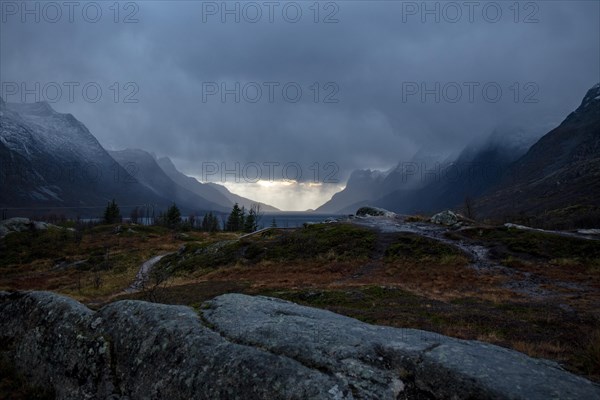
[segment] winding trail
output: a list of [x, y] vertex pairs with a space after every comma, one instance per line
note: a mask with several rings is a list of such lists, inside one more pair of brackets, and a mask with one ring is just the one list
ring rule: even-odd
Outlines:
[[452, 231], [448, 227], [421, 222], [406, 222], [406, 216], [398, 215], [394, 217], [365, 217], [355, 218], [347, 221], [358, 225], [369, 227], [381, 233], [411, 233], [435, 240], [456, 247], [469, 256], [471, 260], [470, 267], [481, 273], [492, 273], [505, 276], [509, 279], [504, 287], [517, 293], [526, 295], [530, 297], [545, 299], [553, 298], [558, 293], [542, 288], [542, 285], [551, 285], [571, 290], [579, 293], [586, 292], [592, 289], [583, 285], [570, 282], [556, 281], [529, 272], [519, 271], [505, 266], [490, 258], [488, 248], [480, 245], [461, 240], [454, 240], [447, 237], [446, 233]]
[[582, 239], [591, 240], [600, 240], [600, 238], [597, 233], [580, 233], [583, 232], [594, 232], [598, 230], [594, 229], [590, 229], [588, 230], [584, 229], [577, 232], [571, 232], [533, 228], [521, 225], [509, 223], [504, 224], [505, 228], [506, 227], [522, 230], [543, 233], [551, 234], [565, 237]]
[[168, 255], [173, 253], [166, 253], [168, 254], [159, 255], [152, 258], [144, 262], [141, 266], [138, 272], [134, 281], [125, 291], [127, 293], [134, 293], [138, 292], [142, 290], [149, 277], [150, 272], [151, 272], [153, 267], [163, 258]]

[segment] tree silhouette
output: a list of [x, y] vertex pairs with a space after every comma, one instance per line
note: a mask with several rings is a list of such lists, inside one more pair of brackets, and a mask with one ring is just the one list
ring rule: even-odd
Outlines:
[[204, 216], [201, 226], [201, 230], [208, 232], [215, 232], [219, 230], [219, 222], [216, 216], [211, 212], [210, 212]]
[[226, 230], [229, 231], [234, 232], [242, 230], [244, 222], [244, 210], [240, 208], [238, 204], [235, 203], [229, 216], [226, 223]]
[[252, 206], [244, 222], [244, 231], [248, 233], [250, 233], [256, 231], [258, 226], [257, 215], [255, 210]]
[[168, 227], [174, 228], [180, 225], [181, 223], [181, 213], [179, 209], [176, 205], [177, 204], [173, 204], [167, 211], [164, 217], [165, 218], [165, 222]]
[[111, 202], [109, 202], [105, 210], [103, 219], [106, 224], [112, 224], [116, 223], [121, 222], [122, 218], [120, 212], [120, 210], [114, 198]]

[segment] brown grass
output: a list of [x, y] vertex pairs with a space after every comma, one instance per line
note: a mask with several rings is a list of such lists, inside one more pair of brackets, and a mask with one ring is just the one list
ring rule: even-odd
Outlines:
[[[184, 237], [162, 228], [132, 234], [116, 235], [112, 226], [86, 233], [78, 246], [54, 236], [49, 245], [60, 246], [60, 258], [50, 249], [36, 249], [39, 255], [31, 259], [25, 247], [14, 246], [0, 265], [0, 290], [30, 289], [51, 290], [69, 295], [96, 307], [105, 302], [128, 298], [198, 306], [204, 301], [220, 294], [234, 292], [275, 296], [311, 306], [324, 308], [368, 322], [398, 327], [424, 329], [459, 338], [480, 340], [515, 349], [536, 357], [548, 358], [562, 363], [573, 371], [600, 381], [600, 325], [597, 312], [600, 302], [600, 276], [594, 266], [565, 250], [555, 256], [551, 247], [538, 246], [552, 256], [545, 259], [508, 250], [501, 241], [504, 237], [486, 233], [457, 237], [462, 240], [483, 240], [497, 252], [502, 263], [520, 273], [526, 272], [549, 279], [587, 285], [585, 291], [547, 285], [557, 296], [550, 299], [529, 298], [503, 287], [510, 277], [476, 271], [470, 267], [466, 256], [430, 242], [417, 240], [406, 235], [382, 238], [369, 254], [358, 257], [343, 257], [339, 251], [327, 250], [326, 241], [336, 237], [334, 230], [318, 240], [319, 250], [302, 259], [293, 259], [293, 251], [301, 250], [307, 232], [283, 237], [286, 251], [271, 247], [277, 256], [249, 259], [235, 255], [226, 259], [225, 264], [203, 268], [190, 259], [190, 269], [181, 271], [151, 298], [145, 292], [125, 295], [122, 291], [132, 283], [141, 263], [155, 255], [176, 251], [183, 246], [192, 250], [217, 241], [235, 239], [238, 235], [227, 233], [212, 235], [189, 231]], [[51, 269], [61, 258], [70, 262], [86, 259], [108, 248], [112, 267], [106, 270]], [[247, 241], [250, 249], [275, 246], [281, 238], [277, 233], [258, 236]], [[94, 278], [99, 273], [102, 287], [94, 288]], [[573, 311], [565, 311], [564, 305], [570, 306]], [[527, 240], [538, 240], [529, 234]], [[386, 250], [396, 244], [392, 253]]]

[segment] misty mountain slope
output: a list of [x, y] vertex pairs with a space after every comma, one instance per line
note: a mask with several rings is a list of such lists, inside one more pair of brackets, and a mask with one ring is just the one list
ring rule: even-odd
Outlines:
[[574, 163], [600, 158], [600, 84], [597, 84], [587, 92], [580, 106], [572, 113], [556, 128], [540, 139], [513, 167], [518, 170], [519, 178], [529, 180], [547, 176]]
[[169, 178], [182, 187], [211, 202], [219, 204], [223, 206], [232, 206], [233, 204], [227, 197], [217, 190], [210, 186], [199, 182], [199, 181], [192, 177], [187, 176], [179, 171], [168, 157], [161, 157], [156, 160], [156, 162], [159, 166]]
[[543, 137], [522, 157], [514, 163], [504, 176], [502, 182], [478, 202], [478, 207], [483, 214], [491, 216], [512, 215], [519, 213], [536, 214], [561, 208], [577, 206], [600, 206], [600, 83], [587, 92], [580, 106], [572, 113], [556, 128]]
[[414, 190], [422, 186], [424, 181], [421, 175], [421, 170], [426, 170], [444, 158], [438, 154], [431, 154], [424, 150], [419, 150], [408, 162], [400, 160], [395, 167], [387, 171], [357, 170], [353, 171], [344, 189], [333, 196], [330, 200], [316, 210], [321, 212], [347, 214], [355, 212], [358, 207], [369, 204], [397, 190]]
[[195, 179], [184, 174], [179, 171], [168, 157], [162, 157], [157, 160], [158, 165], [162, 168], [166, 175], [179, 185], [188, 190], [210, 201], [231, 208], [236, 201], [240, 206], [244, 206], [248, 209], [253, 203], [257, 203], [261, 204], [262, 211], [278, 211], [278, 209], [267, 204], [256, 202], [250, 199], [245, 198], [232, 193], [224, 186], [213, 183], [202, 183]]
[[214, 183], [205, 183], [212, 187], [220, 192], [228, 198], [233, 203], [238, 203], [242, 208], [242, 206], [248, 209], [253, 205], [251, 204], [257, 203], [261, 205], [261, 211], [272, 212], [282, 211], [281, 210], [271, 205], [260, 202], [255, 201], [241, 196], [231, 192], [224, 186]]
[[[0, 206], [8, 208], [97, 207], [102, 208], [112, 198], [125, 205], [149, 202], [167, 205], [167, 200], [151, 192], [127, 173], [121, 166], [116, 163], [84, 125], [70, 114], [64, 114], [54, 111], [50, 105], [44, 102], [20, 104], [6, 103], [0, 99], [0, 147], [1, 175]], [[90, 215], [98, 214], [98, 210], [89, 211]], [[66, 208], [62, 212], [67, 214], [71, 211]]]
[[[331, 199], [316, 209], [315, 212], [330, 213], [345, 213], [349, 207], [354, 207], [354, 205], [368, 202], [374, 199], [380, 191], [381, 186], [384, 180], [385, 176], [382, 172], [378, 171], [364, 170], [356, 170], [351, 173], [345, 188], [341, 191], [333, 195]], [[353, 209], [352, 213], [357, 210]]]
[[387, 173], [375, 198], [380, 198], [396, 190], [415, 190], [427, 184], [427, 176], [429, 171], [438, 167], [443, 168], [449, 164], [452, 160], [440, 154], [433, 154], [424, 149], [420, 149], [408, 162], [399, 162], [397, 166]]
[[425, 181], [423, 187], [412, 190], [397, 190], [373, 202], [374, 205], [392, 210], [400, 213], [433, 212], [448, 208], [462, 207], [466, 198], [474, 199], [482, 194], [501, 181], [505, 171], [516, 159], [527, 151], [530, 140], [522, 140], [520, 131], [496, 131], [483, 142], [471, 145], [464, 149], [453, 162], [446, 164], [440, 164], [438, 169], [431, 166], [427, 170], [435, 170], [437, 174], [431, 174], [423, 177]]
[[349, 213], [364, 205], [372, 205], [388, 209], [400, 213], [429, 212], [444, 208], [453, 208], [463, 203], [466, 197], [477, 197], [499, 182], [505, 169], [521, 155], [525, 153], [535, 139], [516, 128], [505, 128], [496, 130], [484, 140], [467, 146], [453, 161], [440, 155], [432, 155], [420, 150], [409, 162], [400, 162], [395, 168], [384, 174], [377, 175], [367, 171], [354, 171], [344, 191], [338, 193], [318, 210], [326, 207], [330, 212]]
[[224, 212], [229, 210], [228, 204], [218, 204], [196, 194], [177, 183], [166, 174], [156, 161], [155, 157], [145, 151], [137, 149], [128, 149], [119, 151], [110, 151], [109, 153], [120, 165], [128, 170], [136, 179], [158, 195], [168, 196], [170, 200], [186, 211], [220, 211]]

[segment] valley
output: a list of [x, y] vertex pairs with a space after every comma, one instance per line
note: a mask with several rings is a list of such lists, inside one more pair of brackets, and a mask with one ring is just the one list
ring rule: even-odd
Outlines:
[[364, 1], [269, 2], [267, 9], [254, 2], [164, 1], [85, 2], [65, 10], [54, 2], [1, 0], [0, 13], [0, 400], [600, 400], [600, 1], [471, 2], [467, 10], [456, 2]]

